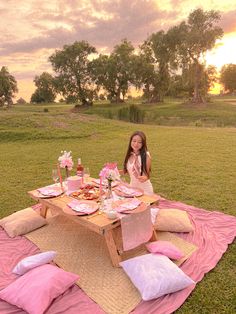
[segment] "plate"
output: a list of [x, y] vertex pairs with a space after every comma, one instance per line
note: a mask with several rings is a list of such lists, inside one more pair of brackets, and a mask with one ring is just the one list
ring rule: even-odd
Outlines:
[[83, 187], [82, 187], [76, 191], [69, 194], [69, 196], [70, 196], [78, 200], [96, 200], [99, 198], [100, 194], [99, 188], [96, 187], [90, 184], [88, 184]]
[[[114, 189], [115, 193], [119, 196], [130, 198], [135, 197], [141, 196], [143, 195], [143, 191], [140, 189], [131, 187], [124, 185], [119, 185], [118, 187]], [[133, 194], [129, 194], [129, 190], [134, 192]], [[120, 190], [120, 188], [122, 188], [125, 190]]]
[[[118, 213], [123, 214], [130, 214], [134, 212], [136, 213], [142, 211], [146, 209], [148, 205], [142, 202], [140, 202], [140, 203], [136, 208], [130, 209], [125, 209], [125, 208], [121, 210], [122, 211], [117, 210]], [[114, 210], [116, 210], [115, 208], [117, 207], [122, 208], [122, 204], [126, 203], [128, 201], [126, 200], [118, 200], [120, 201], [116, 201], [113, 206], [114, 206]]]
[[86, 213], [82, 211], [79, 211], [79, 209], [73, 209], [67, 205], [63, 208], [63, 210], [66, 214], [75, 215], [83, 216], [85, 215], [89, 215], [97, 211], [99, 207], [98, 203], [94, 202], [95, 201], [78, 200], [75, 205], [79, 207], [80, 203], [82, 205], [86, 205], [90, 208], [88, 209], [87, 209]]
[[[52, 198], [57, 197], [63, 194], [65, 192], [59, 187], [54, 187], [53, 189], [56, 193], [56, 195], [50, 194], [47, 195], [46, 193], [44, 194], [37, 190], [36, 192], [35, 190], [35, 196], [41, 198]], [[49, 189], [50, 191], [50, 188]]]

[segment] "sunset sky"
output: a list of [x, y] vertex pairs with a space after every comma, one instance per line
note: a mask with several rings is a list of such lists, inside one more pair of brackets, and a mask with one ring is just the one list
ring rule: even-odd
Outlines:
[[0, 67], [7, 66], [10, 73], [17, 79], [19, 92], [15, 98], [23, 97], [28, 102], [35, 88], [33, 81], [35, 75], [39, 75], [44, 71], [53, 72], [48, 58], [56, 49], [60, 49], [66, 44], [71, 44], [75, 41], [85, 40], [96, 47], [99, 52], [108, 52], [125, 37], [132, 42], [135, 47], [142, 43], [149, 35], [162, 29], [166, 31], [170, 27], [177, 24], [186, 19], [191, 11], [199, 7], [205, 10], [219, 10], [221, 14], [221, 20], [219, 25], [223, 28], [225, 35], [214, 50], [206, 56], [207, 63], [215, 65], [219, 68], [224, 64], [231, 63], [236, 63], [236, 10], [235, 1], [229, 0], [49, 0], [0, 0]]

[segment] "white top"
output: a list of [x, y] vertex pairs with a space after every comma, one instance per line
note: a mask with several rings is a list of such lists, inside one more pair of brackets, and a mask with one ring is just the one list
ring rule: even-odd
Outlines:
[[[151, 182], [148, 178], [148, 180], [144, 182], [140, 182], [134, 175], [133, 172], [133, 168], [135, 160], [134, 158], [132, 162], [129, 160], [131, 159], [130, 157], [127, 163], [127, 170], [129, 174], [130, 178], [130, 185], [135, 188], [138, 188], [143, 190], [145, 194], [153, 194], [153, 187]], [[141, 156], [139, 154], [138, 158], [139, 168], [141, 171]], [[148, 151], [147, 154], [150, 158], [150, 155]]]

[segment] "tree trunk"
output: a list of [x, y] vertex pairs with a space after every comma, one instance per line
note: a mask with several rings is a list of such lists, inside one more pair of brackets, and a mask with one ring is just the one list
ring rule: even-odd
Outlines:
[[193, 97], [192, 102], [197, 104], [198, 103], [203, 103], [204, 101], [200, 93], [200, 88], [201, 72], [201, 68], [198, 62], [196, 60], [195, 65], [195, 69], [194, 86], [194, 93]]

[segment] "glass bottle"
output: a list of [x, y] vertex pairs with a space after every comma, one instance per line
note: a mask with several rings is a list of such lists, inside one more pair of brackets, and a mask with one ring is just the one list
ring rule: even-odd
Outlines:
[[77, 176], [82, 177], [83, 177], [84, 168], [81, 162], [81, 158], [78, 158], [77, 171]]

